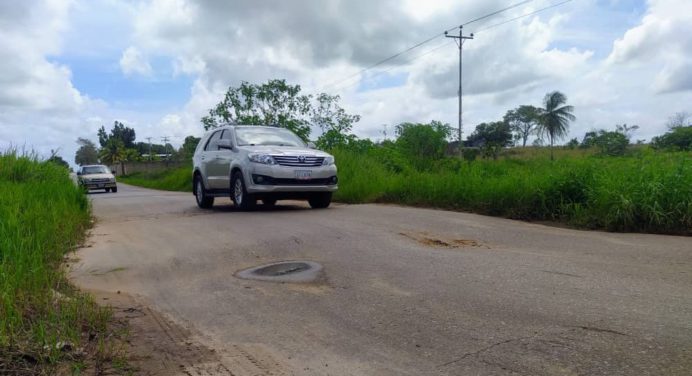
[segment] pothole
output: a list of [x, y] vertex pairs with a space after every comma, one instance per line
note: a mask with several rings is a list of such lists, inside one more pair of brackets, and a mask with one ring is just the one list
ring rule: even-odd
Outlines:
[[243, 270], [235, 274], [237, 278], [250, 279], [266, 281], [299, 283], [310, 282], [314, 281], [320, 274], [322, 267], [320, 264], [310, 261], [286, 261], [263, 265]]

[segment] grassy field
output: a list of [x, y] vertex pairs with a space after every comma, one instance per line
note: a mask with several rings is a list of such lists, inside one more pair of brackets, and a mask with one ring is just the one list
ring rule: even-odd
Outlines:
[[582, 151], [567, 151], [553, 162], [543, 154], [528, 158], [514, 156], [497, 160], [477, 160], [470, 163], [456, 160], [430, 164], [428, 171], [417, 171], [385, 153], [369, 153], [365, 155], [348, 151], [336, 151], [335, 155], [339, 167], [340, 187], [336, 199], [347, 203], [383, 202], [454, 209], [518, 219], [556, 221], [582, 228], [618, 231], [685, 234], [692, 234], [692, 155], [688, 153], [658, 153], [643, 151], [627, 157], [602, 157], [586, 154]]
[[162, 190], [192, 192], [191, 171], [192, 171], [191, 167], [186, 167], [177, 169], [165, 170], [156, 172], [140, 173], [136, 173], [125, 176], [118, 177], [118, 181], [143, 187]]
[[[517, 219], [560, 222], [574, 227], [615, 231], [661, 233], [691, 235], [692, 231], [692, 153], [655, 152], [644, 147], [632, 150], [629, 155], [621, 157], [604, 157], [596, 155], [593, 150], [556, 150], [556, 160], [551, 162], [547, 148], [508, 149], [498, 160], [478, 160], [467, 162], [453, 158], [412, 163], [393, 148], [375, 148], [363, 151], [333, 150], [339, 168], [340, 188], [334, 200], [349, 203], [381, 202], [459, 210]], [[134, 184], [158, 189], [191, 191], [190, 170], [186, 168], [147, 176], [140, 175], [121, 180]], [[426, 166], [418, 169], [412, 166]]]
[[53, 373], [58, 364], [63, 365], [67, 360], [75, 372], [83, 366], [84, 356], [77, 353], [77, 349], [83, 349], [82, 354], [90, 352], [100, 356], [105, 354], [102, 340], [111, 312], [95, 305], [89, 296], [76, 290], [68, 283], [61, 265], [67, 252], [72, 250], [81, 242], [90, 223], [90, 206], [85, 194], [70, 180], [67, 169], [51, 163], [41, 162], [32, 157], [19, 156], [12, 152], [0, 153], [0, 374], [18, 374]]

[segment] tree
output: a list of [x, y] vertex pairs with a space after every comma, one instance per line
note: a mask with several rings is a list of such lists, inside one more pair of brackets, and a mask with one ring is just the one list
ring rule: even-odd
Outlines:
[[613, 131], [599, 130], [593, 141], [594, 145], [600, 150], [600, 154], [614, 156], [624, 155], [629, 143], [629, 139], [626, 134], [625, 134], [620, 131]]
[[567, 148], [570, 149], [576, 149], [580, 144], [577, 138], [572, 138], [566, 145]]
[[651, 144], [656, 149], [660, 149], [677, 150], [688, 151], [692, 150], [692, 126], [684, 126], [682, 127], [676, 127], [665, 134], [653, 138]]
[[110, 138], [103, 147], [99, 150], [99, 156], [102, 163], [109, 165], [113, 165], [119, 163], [121, 164], [121, 170], [124, 175], [125, 171], [124, 163], [127, 158], [127, 153], [123, 143], [120, 139], [114, 138]]
[[287, 84], [285, 80], [274, 79], [260, 85], [244, 82], [238, 87], [229, 87], [222, 101], [209, 111], [209, 114], [200, 120], [206, 130], [213, 129], [226, 123], [231, 124], [264, 125], [276, 125], [291, 130], [304, 140], [308, 140], [310, 132], [309, 117], [311, 108], [309, 95], [300, 95], [301, 87]]
[[192, 158], [197, 146], [201, 140], [201, 138], [195, 137], [190, 135], [185, 138], [184, 142], [179, 151], [181, 157], [188, 160]]
[[76, 143], [80, 146], [75, 155], [75, 160], [74, 160], [77, 165], [85, 165], [94, 164], [98, 163], [98, 152], [94, 143], [88, 139], [82, 138], [78, 138]]
[[125, 126], [120, 121], [115, 121], [114, 125], [109, 134], [107, 134], [104, 125], [98, 131], [99, 142], [101, 147], [105, 147], [109, 140], [113, 138], [120, 140], [123, 144], [125, 148], [129, 149], [136, 147], [134, 142], [136, 138], [135, 130], [131, 128]]
[[555, 139], [560, 139], [567, 135], [570, 121], [576, 120], [576, 118], [572, 113], [574, 109], [572, 105], [563, 105], [567, 102], [567, 97], [559, 91], [555, 91], [547, 94], [544, 99], [544, 104], [545, 108], [541, 110], [539, 126], [538, 129], [540, 133], [548, 136], [550, 144], [551, 160], [554, 160], [553, 147]]
[[452, 129], [449, 125], [438, 121], [432, 121], [428, 124], [416, 123], [403, 123], [396, 126], [395, 131], [398, 137], [396, 141], [397, 148], [402, 151], [405, 155], [420, 159], [438, 159], [444, 156], [447, 144], [447, 139], [451, 136]]
[[486, 123], [484, 123], [477, 125], [474, 131], [467, 139], [467, 145], [479, 147], [483, 150], [484, 157], [492, 156], [496, 160], [500, 150], [504, 147], [512, 145], [512, 135], [509, 123], [502, 121]]
[[689, 113], [684, 111], [682, 112], [678, 112], [668, 118], [666, 125], [668, 129], [672, 130], [676, 128], [692, 126], [692, 115]]
[[616, 131], [623, 134], [625, 136], [629, 139], [630, 139], [633, 134], [640, 127], [637, 125], [628, 126], [626, 123], [622, 124], [623, 125], [616, 124]]
[[69, 165], [63, 158], [58, 155], [58, 150], [51, 150], [51, 155], [46, 161], [46, 162], [51, 163], [53, 163], [63, 167], [67, 169], [71, 169]]
[[535, 132], [539, 122], [541, 111], [536, 107], [528, 105], [523, 105], [515, 109], [508, 111], [505, 115], [503, 120], [508, 124], [512, 132], [514, 132], [518, 140], [522, 140], [522, 146], [525, 147], [529, 136]]
[[344, 146], [355, 140], [355, 136], [350, 133], [354, 124], [360, 120], [360, 116], [347, 114], [344, 109], [339, 106], [338, 102], [340, 98], [338, 95], [329, 95], [325, 93], [321, 93], [316, 98], [316, 103], [311, 112], [311, 121], [313, 125], [317, 125], [321, 130], [322, 134], [317, 140], [317, 145], [321, 148], [328, 150], [338, 146]]

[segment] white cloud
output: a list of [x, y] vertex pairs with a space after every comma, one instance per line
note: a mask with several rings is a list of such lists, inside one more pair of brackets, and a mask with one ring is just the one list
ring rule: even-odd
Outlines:
[[152, 67], [146, 58], [136, 47], [130, 46], [123, 53], [119, 61], [120, 67], [122, 71], [125, 75], [132, 75], [137, 74], [145, 76], [151, 75], [152, 71]]
[[633, 69], [645, 66], [657, 66], [661, 69], [657, 72], [647, 72], [648, 79], [653, 80], [652, 86], [657, 93], [668, 93], [681, 91], [692, 90], [692, 76], [689, 72], [692, 67], [692, 58], [689, 53], [692, 49], [692, 2], [671, 0], [649, 0], [649, 7], [640, 24], [629, 30], [620, 38], [613, 42], [613, 49], [607, 60], [608, 63], [621, 69]]

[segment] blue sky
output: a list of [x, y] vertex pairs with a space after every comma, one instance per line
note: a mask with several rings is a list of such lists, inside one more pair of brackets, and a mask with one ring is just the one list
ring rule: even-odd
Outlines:
[[[456, 124], [458, 51], [441, 37], [405, 55], [342, 84], [329, 86], [450, 26], [517, 2], [506, 0], [435, 1], [361, 0], [232, 2], [221, 0], [39, 0], [0, 3], [0, 40], [6, 48], [0, 52], [0, 102], [0, 147], [24, 144], [43, 153], [58, 148], [72, 161], [77, 136], [95, 139], [96, 128], [118, 120], [135, 128], [138, 138], [168, 136], [178, 145], [188, 135], [200, 135], [203, 131], [198, 119], [222, 98], [225, 89], [244, 80], [258, 84], [272, 78], [284, 78], [313, 94], [323, 90], [340, 95], [347, 111], [363, 116], [353, 131], [360, 137], [381, 138], [382, 124], [436, 120]], [[474, 124], [500, 119], [507, 110], [522, 104], [540, 105], [545, 92], [561, 90], [576, 109], [577, 121], [570, 127], [570, 137], [580, 138], [587, 131], [623, 123], [641, 125], [634, 138], [648, 139], [665, 131], [666, 117], [692, 107], [692, 40], [692, 2], [675, 0], [574, 0], [556, 8], [479, 33], [464, 48], [464, 134], [472, 132]], [[534, 0], [511, 11], [465, 28], [469, 32], [560, 2], [545, 0]]]

